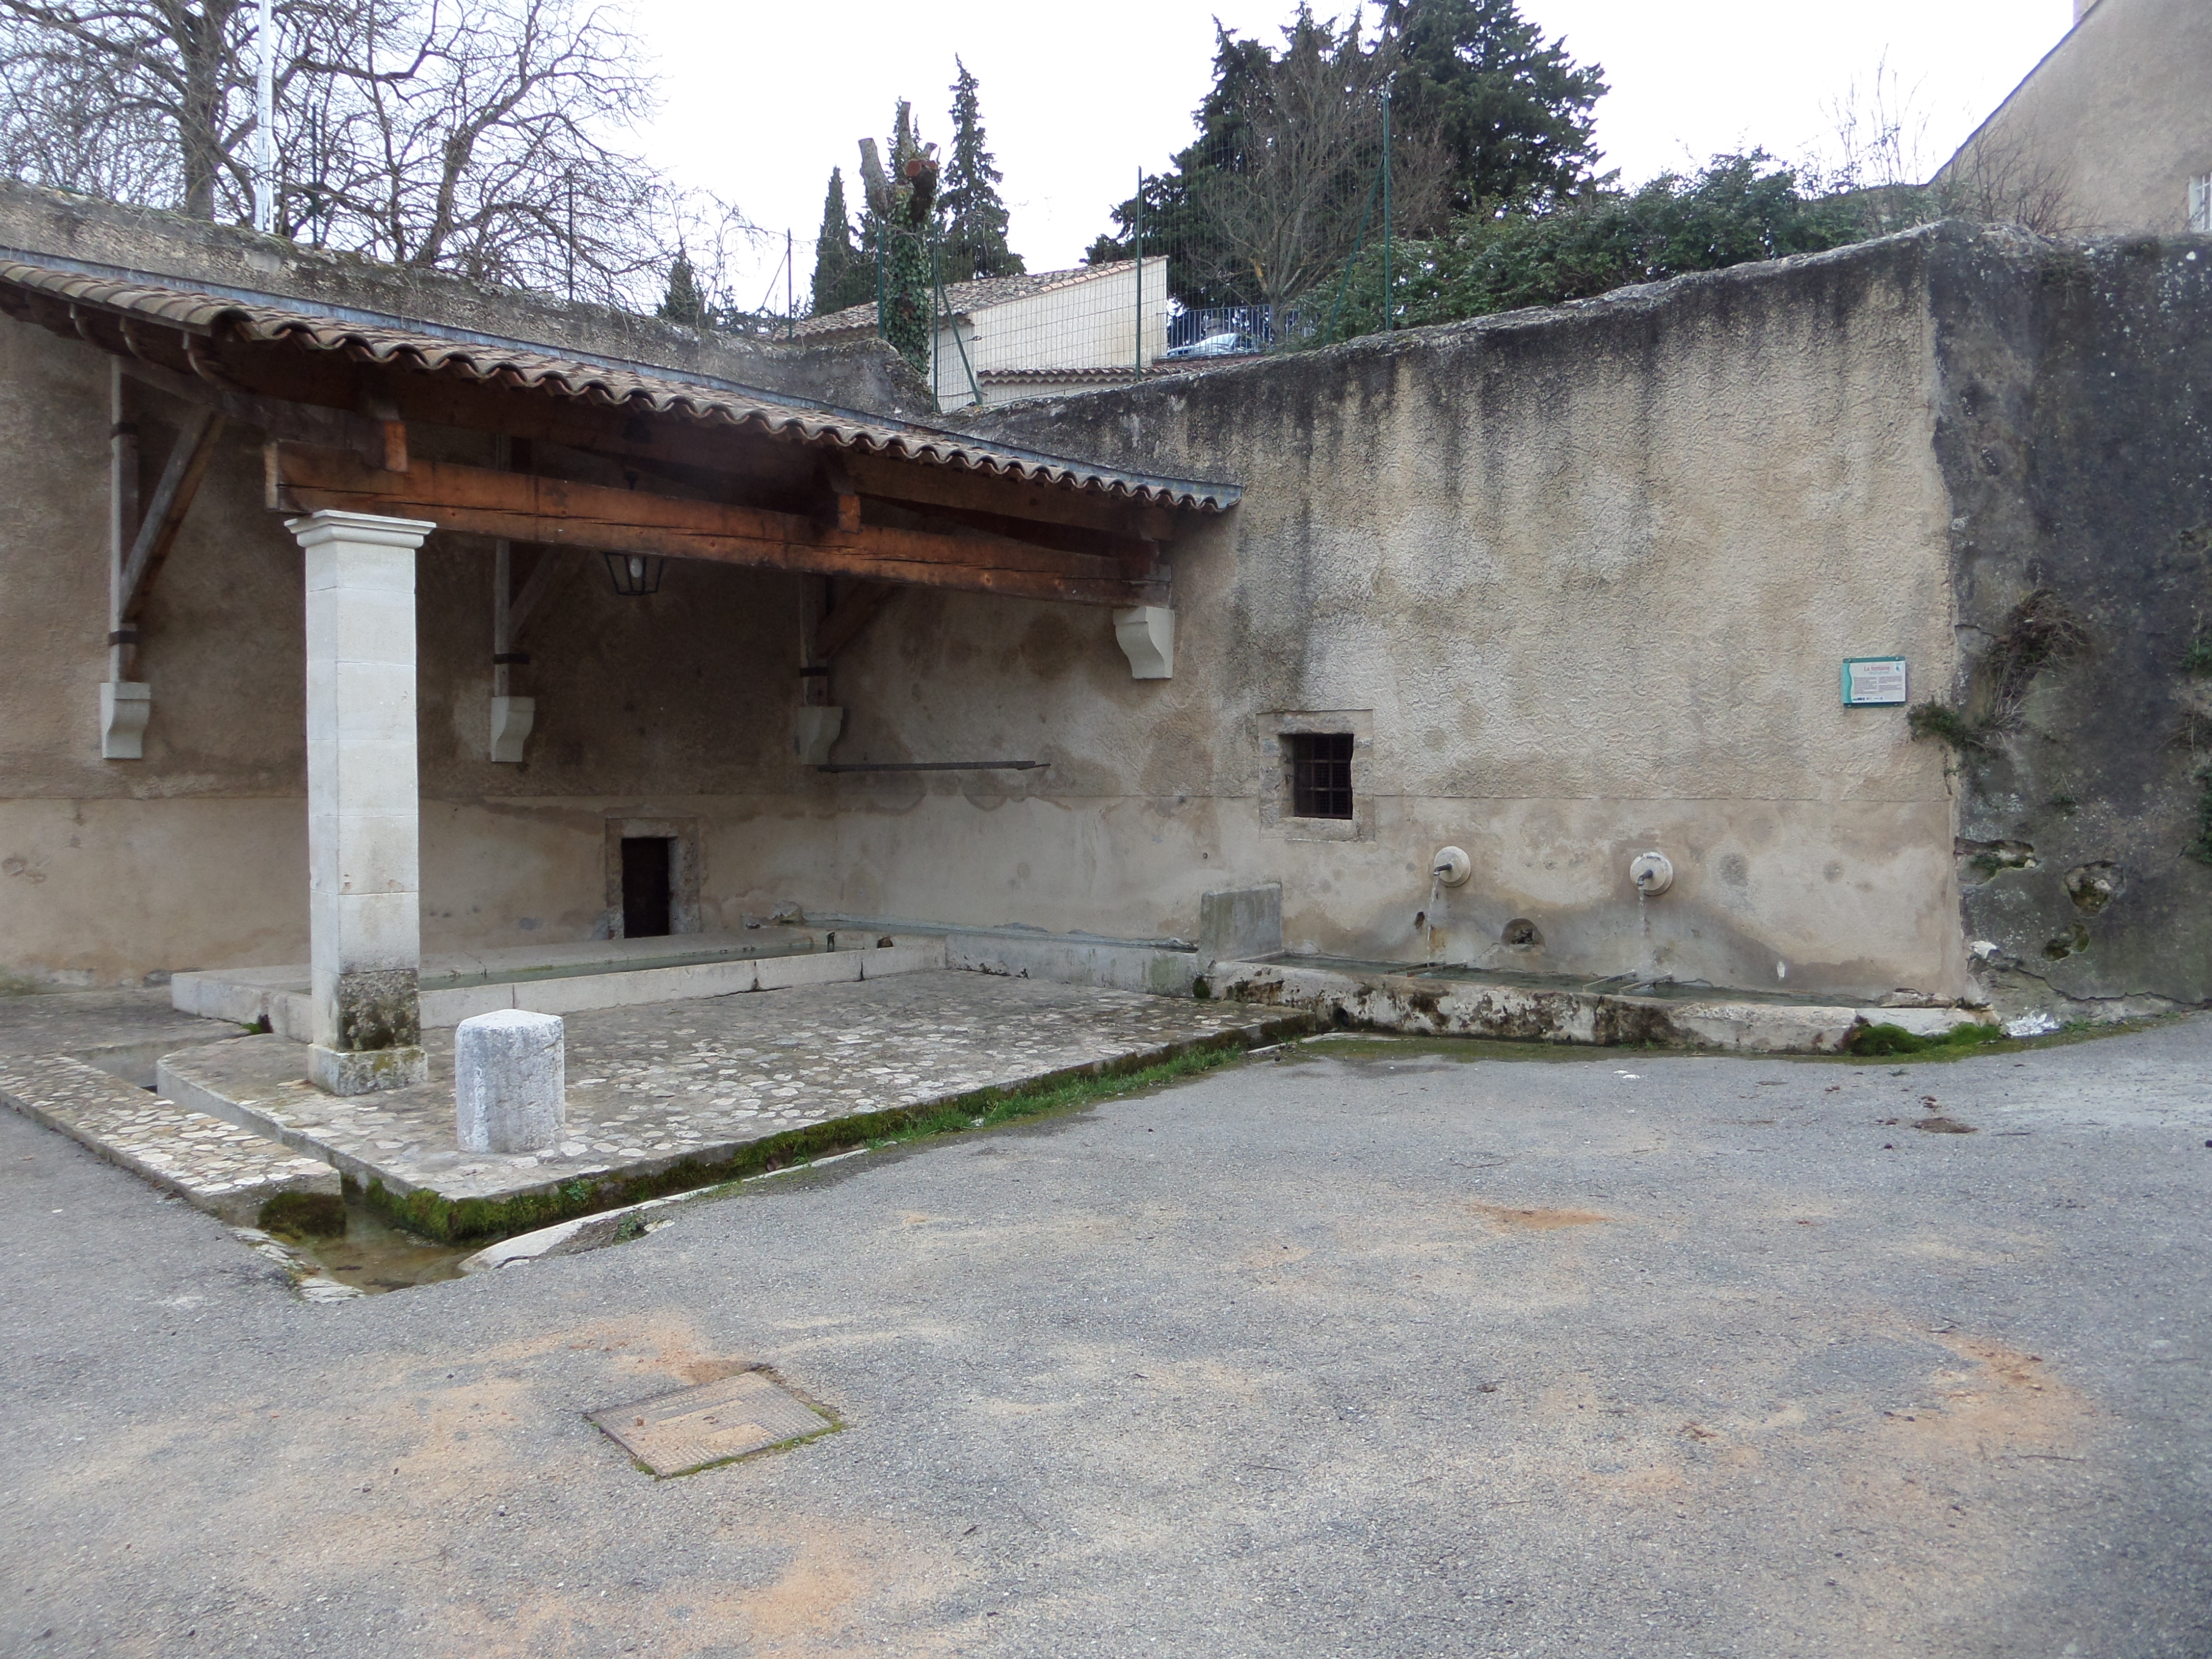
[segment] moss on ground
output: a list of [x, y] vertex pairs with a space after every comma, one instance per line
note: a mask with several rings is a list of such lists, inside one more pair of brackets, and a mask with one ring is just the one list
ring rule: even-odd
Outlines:
[[2001, 1026], [1965, 1021], [1938, 1036], [1919, 1036], [1890, 1022], [1856, 1024], [1844, 1039], [1844, 1051], [1850, 1055], [1860, 1058], [1923, 1054], [1943, 1049], [1970, 1049], [2008, 1040]]
[[345, 1201], [336, 1194], [308, 1193], [281, 1193], [265, 1201], [258, 1212], [257, 1221], [261, 1231], [300, 1238], [333, 1238], [344, 1237], [348, 1228]]

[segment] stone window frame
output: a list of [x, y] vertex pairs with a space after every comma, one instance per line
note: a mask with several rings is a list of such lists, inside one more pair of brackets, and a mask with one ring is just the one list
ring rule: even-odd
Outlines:
[[670, 937], [702, 932], [701, 896], [702, 865], [700, 820], [691, 817], [630, 817], [610, 813], [605, 819], [604, 937], [624, 939], [622, 842], [628, 838], [658, 838], [672, 840], [670, 917]]
[[[1255, 736], [1259, 817], [1261, 831], [1290, 842], [1373, 842], [1376, 837], [1376, 792], [1372, 786], [1373, 709], [1334, 710], [1280, 710], [1264, 713], [1256, 717]], [[1295, 735], [1347, 733], [1353, 738], [1352, 764], [1353, 814], [1350, 819], [1301, 817], [1291, 811], [1291, 770], [1286, 738]]]

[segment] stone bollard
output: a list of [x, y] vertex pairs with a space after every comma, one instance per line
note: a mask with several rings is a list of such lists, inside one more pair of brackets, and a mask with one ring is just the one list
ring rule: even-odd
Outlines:
[[464, 1019], [455, 1031], [455, 1070], [459, 1146], [465, 1151], [516, 1153], [543, 1152], [556, 1143], [565, 1122], [564, 1024], [559, 1017], [519, 1010], [505, 1010]]

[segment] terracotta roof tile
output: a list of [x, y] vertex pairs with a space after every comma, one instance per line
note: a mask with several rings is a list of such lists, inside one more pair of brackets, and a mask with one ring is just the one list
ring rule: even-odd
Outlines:
[[373, 323], [314, 313], [283, 297], [228, 298], [124, 277], [92, 275], [13, 259], [0, 259], [0, 309], [10, 288], [65, 303], [166, 324], [197, 336], [284, 345], [544, 393], [837, 447], [884, 453], [915, 462], [1186, 508], [1218, 512], [1234, 504], [1242, 492], [1237, 485], [1139, 474], [1050, 454], [980, 442], [959, 433], [815, 404], [677, 370], [587, 362], [526, 343], [450, 337], [396, 318]]

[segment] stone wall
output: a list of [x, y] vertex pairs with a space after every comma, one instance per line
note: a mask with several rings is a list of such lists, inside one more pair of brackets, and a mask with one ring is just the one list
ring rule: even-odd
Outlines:
[[[1904, 710], [1841, 708], [1838, 677], [1844, 657], [1900, 654], [1936, 684], [1951, 677], [1945, 489], [1935, 460], [1927, 238], [1681, 281], [1565, 310], [1522, 313], [985, 416], [987, 433], [1143, 466], [1239, 479], [1246, 491], [1234, 523], [1176, 550], [1177, 665], [1172, 683], [1132, 684], [1086, 660], [1060, 618], [995, 612], [902, 635], [908, 660], [855, 702], [855, 744], [890, 746], [895, 685], [947, 723], [986, 701], [1002, 709], [989, 738], [1059, 738], [1054, 771], [1030, 797], [974, 817], [979, 845], [965, 903], [1027, 889], [1046, 926], [1117, 890], [1127, 932], [1179, 932], [1204, 885], [1279, 879], [1292, 947], [1350, 957], [1589, 974], [1647, 973], [1773, 989], [1961, 992], [1965, 975], [1950, 860], [1951, 809], [1940, 755], [1909, 741]], [[1281, 810], [1280, 733], [1302, 725], [1352, 731], [1359, 816], [1343, 827], [1297, 820]], [[1664, 898], [1640, 901], [1627, 866], [1647, 848], [1668, 853], [1678, 878]], [[1446, 843], [1467, 849], [1474, 873], [1457, 891], [1431, 890], [1431, 856]], [[896, 842], [878, 836], [850, 865], [883, 868]], [[949, 825], [964, 809], [939, 798], [916, 805]], [[986, 675], [1016, 685], [987, 698]]]
[[1962, 661], [1943, 701], [1955, 720], [1960, 869], [1967, 929], [2002, 999], [2076, 1012], [2119, 1012], [2212, 1000], [2212, 239], [2141, 240], [2086, 248], [1991, 237], [1958, 246], [1935, 271], [1943, 394], [1937, 447], [1951, 494]]
[[[1244, 486], [1243, 505], [1172, 547], [1178, 630], [1172, 679], [1135, 681], [1103, 611], [931, 591], [902, 592], [838, 659], [839, 761], [1045, 760], [1039, 771], [817, 775], [792, 756], [799, 584], [775, 574], [673, 562], [659, 597], [618, 599], [592, 556], [575, 554], [523, 641], [539, 717], [524, 767], [489, 761], [490, 548], [435, 533], [419, 561], [424, 944], [431, 951], [581, 938], [605, 927], [608, 825], [645, 818], [696, 832], [700, 926], [730, 928], [789, 899], [816, 913], [1191, 939], [1206, 891], [1279, 881], [1287, 941], [1310, 954], [1856, 994], [1975, 992], [1970, 937], [2024, 961], [2074, 927], [2069, 873], [2109, 861], [2120, 887], [2057, 975], [2149, 957], [2211, 872], [2183, 858], [2197, 799], [2195, 680], [2176, 668], [2197, 624], [2176, 618], [2203, 557], [2201, 285], [2195, 248], [2096, 252], [1945, 227], [1809, 258], [1700, 276], [1595, 301], [979, 415], [1006, 441]], [[260, 499], [257, 434], [234, 433], [154, 596], [143, 659], [156, 702], [143, 763], [96, 758], [104, 568], [104, 362], [82, 343], [0, 321], [0, 637], [20, 667], [0, 684], [0, 969], [112, 981], [160, 970], [306, 957], [300, 557]], [[1845, 657], [1905, 656], [1915, 698], [1970, 710], [1984, 635], [2045, 586], [2087, 619], [2087, 653], [2036, 678], [2021, 726], [1955, 766], [1944, 744], [1912, 739], [1904, 708], [1843, 708], [1837, 678]], [[1353, 734], [1354, 818], [1301, 821], [1283, 799], [1282, 735], [1304, 728]], [[2084, 764], [2017, 781], [2039, 759], [2031, 730], [2062, 731]], [[1647, 848], [1674, 860], [1673, 890], [1641, 900], [1627, 866]], [[1994, 879], [1960, 845], [2019, 841], [2037, 850]], [[2008, 802], [2072, 798], [2071, 842]], [[2194, 969], [2128, 987], [2185, 1001], [2212, 994]], [[1448, 843], [1470, 854], [1466, 886], [1434, 889], [1432, 856]], [[2097, 759], [2135, 721], [2134, 771]]]

